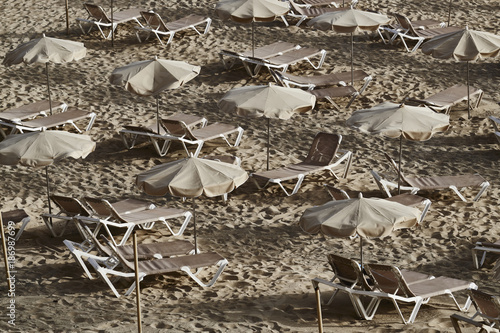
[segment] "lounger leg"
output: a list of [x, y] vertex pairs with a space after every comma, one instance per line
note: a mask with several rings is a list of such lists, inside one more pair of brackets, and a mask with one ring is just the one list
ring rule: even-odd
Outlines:
[[161, 149], [158, 142], [159, 139], [152, 137], [150, 137], [150, 139], [156, 152], [158, 153], [158, 155], [162, 157], [166, 155], [171, 145], [171, 140], [167, 140], [165, 139]]
[[481, 188], [479, 192], [474, 199], [474, 201], [478, 201], [479, 199], [489, 186], [490, 185], [489, 182], [486, 181], [481, 184]]
[[23, 218], [21, 222], [23, 223], [17, 232], [15, 237], [15, 241], [18, 241], [25, 228], [29, 222], [30, 220], [30, 216]]
[[182, 235], [186, 228], [189, 222], [192, 217], [192, 213], [191, 212], [187, 212], [184, 214], [185, 218], [178, 232], [174, 232], [171, 228], [167, 221], [165, 220], [162, 221], [168, 229], [170, 233], [174, 236], [178, 236]]
[[456, 186], [453, 185], [448, 187], [455, 192], [459, 197], [462, 201], [466, 202], [467, 201], [466, 199], [460, 192]]
[[225, 268], [229, 262], [225, 259], [221, 260], [217, 263], [219, 267], [217, 271], [212, 278], [208, 283], [203, 283], [195, 274], [191, 272], [190, 268], [186, 266], [181, 267], [181, 270], [187, 273], [196, 283], [202, 287], [209, 287], [213, 286], [220, 275]]
[[[42, 219], [43, 219], [47, 227], [53, 236], [54, 237], [61, 237], [64, 233], [68, 225], [71, 220], [71, 218], [64, 218], [60, 216], [48, 216], [42, 215]], [[60, 231], [60, 233], [56, 233], [55, 229], [54, 228], [53, 221], [50, 219], [60, 219], [64, 220], [64, 224]]]

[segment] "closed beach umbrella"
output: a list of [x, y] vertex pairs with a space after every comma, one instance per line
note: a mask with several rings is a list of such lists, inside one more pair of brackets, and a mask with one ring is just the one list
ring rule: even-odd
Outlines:
[[222, 195], [230, 192], [244, 183], [248, 178], [248, 173], [236, 165], [212, 160], [193, 157], [183, 159], [155, 166], [155, 167], [136, 176], [136, 185], [147, 194], [157, 196], [163, 196], [168, 194], [179, 197], [189, 197], [193, 199], [192, 204], [193, 210], [194, 230], [195, 248], [197, 250], [195, 204], [195, 198], [204, 195], [208, 197], [213, 197]]
[[229, 91], [219, 100], [218, 105], [221, 110], [227, 112], [236, 112], [239, 116], [243, 116], [252, 118], [263, 117], [267, 118], [267, 126], [268, 130], [267, 143], [267, 170], [269, 170], [270, 125], [270, 119], [289, 119], [293, 114], [306, 112], [313, 109], [316, 101], [316, 97], [308, 92], [300, 89], [283, 87], [269, 84], [270, 85], [248, 86], [236, 88]]
[[52, 115], [52, 106], [50, 90], [49, 75], [49, 70], [48, 66], [49, 62], [58, 63], [63, 63], [80, 60], [86, 55], [86, 49], [82, 43], [60, 39], [47, 37], [43, 33], [43, 37], [35, 39], [20, 45], [13, 50], [7, 53], [3, 61], [4, 66], [9, 66], [22, 63], [28, 64], [37, 63], [45, 63], [50, 112]]
[[298, 222], [300, 226], [307, 233], [315, 234], [321, 232], [322, 234], [334, 237], [346, 237], [359, 235], [360, 239], [360, 252], [361, 266], [363, 262], [362, 242], [363, 238], [379, 238], [389, 235], [395, 230], [412, 227], [418, 224], [420, 212], [417, 208], [406, 206], [399, 203], [377, 198], [365, 198], [362, 197], [337, 201], [331, 201], [319, 206], [306, 209]]
[[468, 108], [468, 116], [470, 119], [470, 105], [469, 62], [488, 57], [496, 57], [500, 52], [500, 36], [486, 32], [471, 30], [466, 25], [465, 29], [439, 36], [433, 38], [422, 45], [422, 51], [424, 54], [431, 55], [435, 58], [442, 59], [454, 59], [457, 61], [466, 61], [467, 65]]
[[399, 159], [398, 193], [400, 189], [400, 182], [402, 151], [402, 138], [414, 141], [425, 141], [430, 139], [435, 133], [444, 132], [449, 128], [449, 116], [441, 113], [437, 113], [426, 107], [409, 106], [404, 104], [398, 104], [390, 102], [384, 102], [372, 108], [354, 111], [352, 115], [346, 122], [348, 126], [355, 128], [365, 133], [377, 134], [391, 138], [400, 138]]
[[126, 90], [134, 94], [142, 96], [154, 96], [156, 100], [157, 122], [157, 129], [159, 133], [159, 94], [165, 90], [172, 90], [180, 87], [194, 78], [200, 73], [201, 67], [192, 65], [182, 61], [166, 60], [156, 58], [152, 60], [134, 62], [128, 65], [115, 69], [110, 76], [110, 83], [116, 85], [123, 85]]
[[51, 214], [50, 194], [48, 170], [48, 166], [60, 160], [69, 157], [76, 158], [84, 158], [95, 149], [96, 145], [88, 135], [75, 134], [63, 131], [35, 131], [22, 134], [17, 134], [9, 136], [0, 143], [0, 164], [7, 165], [21, 165], [33, 167], [45, 167], [49, 213]]
[[389, 23], [390, 18], [385, 15], [376, 13], [358, 10], [351, 8], [346, 10], [325, 13], [310, 20], [306, 25], [322, 30], [333, 30], [339, 33], [351, 33], [351, 86], [353, 83], [353, 34], [356, 30], [375, 31], [382, 25]]
[[286, 14], [289, 10], [288, 2], [276, 0], [222, 0], [217, 3], [215, 9], [216, 15], [223, 20], [228, 20], [230, 19], [236, 22], [243, 23], [252, 23], [252, 57], [255, 43], [254, 34], [254, 22], [272, 22], [278, 17]]

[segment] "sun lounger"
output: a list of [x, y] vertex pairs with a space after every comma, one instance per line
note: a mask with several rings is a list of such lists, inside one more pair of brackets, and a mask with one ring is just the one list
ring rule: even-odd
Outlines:
[[[375, 264], [366, 264], [364, 267], [369, 275], [372, 279], [375, 285], [374, 289], [379, 298], [390, 300], [394, 305], [404, 324], [413, 323], [422, 304], [426, 304], [432, 297], [444, 295], [451, 297], [459, 311], [465, 311], [471, 306], [471, 299], [468, 297], [463, 307], [459, 305], [453, 293], [466, 290], [477, 289], [477, 285], [474, 283], [457, 279], [442, 276], [418, 282], [410, 283], [406, 280], [399, 268], [395, 266]], [[398, 303], [414, 304], [413, 309], [407, 321], [402, 313]]]
[[[190, 255], [148, 260], [143, 260], [138, 263], [140, 282], [145, 277], [151, 275], [160, 275], [177, 272], [184, 272], [198, 284], [203, 287], [209, 287], [214, 284], [228, 263], [228, 261], [219, 254], [215, 252], [209, 252]], [[124, 271], [119, 271], [115, 269], [109, 269], [102, 265], [96, 260], [90, 257], [88, 261], [94, 268], [102, 280], [107, 283], [114, 293], [116, 297], [120, 297], [120, 294], [113, 284], [108, 275], [114, 276], [118, 278], [122, 277], [129, 278], [135, 277], [135, 268], [133, 263], [123, 257], [109, 241], [107, 246], [112, 250], [115, 258], [122, 264], [125, 269]], [[197, 275], [203, 267], [205, 268], [217, 265], [218, 269], [208, 283], [203, 282]], [[136, 288], [135, 279], [130, 288], [126, 291], [125, 296], [129, 295]], [[196, 273], [192, 272], [196, 269]]]
[[[134, 229], [137, 227], [144, 229], [152, 229], [156, 222], [163, 223], [173, 236], [177, 236], [182, 235], [188, 224], [192, 216], [191, 212], [185, 210], [174, 208], [157, 208], [125, 213], [118, 212], [107, 200], [98, 198], [85, 197], [85, 202], [89, 205], [99, 218], [97, 222], [97, 231], [100, 225], [105, 228], [115, 245], [124, 245]], [[117, 243], [114, 236], [109, 228], [110, 221], [123, 226], [126, 230], [124, 235], [119, 243]], [[178, 219], [183, 218], [185, 219], [177, 232], [175, 232], [167, 221], [173, 219]]]
[[477, 290], [473, 289], [469, 292], [476, 310], [475, 314], [470, 317], [466, 317], [459, 314], [454, 314], [450, 316], [451, 321], [456, 333], [462, 333], [462, 331], [459, 322], [463, 322], [474, 326], [481, 329], [479, 332], [500, 332], [500, 298], [496, 296]]
[[349, 108], [359, 94], [355, 88], [351, 86], [336, 86], [332, 87], [309, 90], [310, 93], [315, 96], [317, 100], [326, 100], [329, 102], [339, 111], [342, 109], [333, 99], [340, 98], [350, 98], [345, 108]]
[[[312, 90], [318, 87], [327, 87], [339, 85], [342, 86], [347, 86], [351, 81], [351, 72], [343, 72], [317, 75], [299, 76], [272, 70], [271, 73], [276, 82], [286, 87], [294, 87], [307, 88], [308, 90]], [[371, 76], [362, 70], [355, 70], [353, 73], [353, 78], [354, 82], [360, 81], [364, 82], [363, 86], [358, 90], [358, 94], [362, 94], [372, 80]]]
[[[147, 32], [147, 37], [143, 40], [147, 40], [152, 32], [156, 36], [160, 44], [164, 44], [161, 37], [168, 36], [167, 45], [171, 42], [176, 33], [187, 30], [194, 30], [199, 35], [206, 34], [210, 27], [212, 21], [210, 18], [198, 15], [191, 14], [171, 22], [165, 23], [159, 14], [152, 11], [141, 11], [141, 14], [147, 25], [136, 27], [139, 30], [135, 33], [140, 43], [142, 41], [140, 37], [140, 32], [143, 31]], [[205, 26], [202, 32], [201, 32], [196, 28], [200, 26]]]
[[[50, 105], [48, 100], [45, 100], [27, 104], [0, 112], [0, 120], [6, 120], [12, 122], [19, 122], [23, 120], [34, 118], [37, 116], [46, 116], [50, 111]], [[67, 104], [57, 101], [52, 101], [52, 110], [61, 109], [61, 113], [67, 110]]]
[[[470, 187], [475, 188], [479, 188], [479, 192], [475, 196], [474, 201], [478, 201], [482, 194], [485, 192], [489, 185], [488, 181], [478, 174], [470, 174], [446, 176], [434, 176], [416, 177], [406, 176], [401, 173], [401, 179], [402, 183], [401, 190], [409, 190], [412, 194], [416, 194], [419, 191], [427, 191], [451, 189], [463, 201], [467, 201], [459, 189]], [[399, 186], [392, 181], [382, 178], [381, 175], [374, 170], [371, 170], [372, 175], [380, 189], [384, 193], [389, 197], [391, 196], [390, 192], [390, 188], [396, 188]], [[389, 162], [391, 167], [397, 174], [398, 170], [397, 164], [391, 157], [384, 153], [384, 155]]]
[[[67, 247], [77, 263], [81, 266], [85, 274], [89, 279], [93, 279], [93, 276], [88, 269], [84, 261], [90, 257], [106, 265], [106, 268], [113, 269], [119, 264], [119, 261], [114, 259], [111, 252], [107, 248], [102, 246], [96, 236], [90, 229], [87, 224], [78, 219], [77, 224], [82, 232], [85, 240], [82, 244], [68, 240], [62, 241]], [[189, 254], [194, 251], [194, 245], [190, 242], [186, 240], [171, 240], [171, 241], [155, 243], [141, 243], [137, 244], [137, 255], [139, 260], [159, 259], [172, 256]], [[127, 260], [134, 260], [134, 251], [133, 246], [129, 245], [116, 246], [116, 250]], [[86, 246], [86, 244], [92, 244], [92, 246]]]
[[[113, 22], [111, 19], [106, 13], [101, 6], [84, 2], [84, 7], [88, 14], [88, 19], [76, 18], [81, 29], [84, 34], [90, 33], [90, 32], [95, 25], [100, 32], [104, 39], [109, 39], [116, 28], [119, 24], [133, 21], [142, 27], [142, 23], [137, 19], [141, 17], [140, 12], [145, 10], [143, 9], [135, 8], [119, 11], [115, 11], [113, 14]], [[87, 23], [91, 25], [88, 30], [83, 29], [82, 23]], [[106, 35], [103, 30], [103, 28], [109, 28], [110, 32]]]
[[[321, 298], [319, 286], [325, 285], [335, 290], [326, 305], [328, 305], [332, 303], [336, 295], [340, 292], [347, 294], [351, 301], [357, 315], [361, 318], [368, 320], [372, 319], [382, 299], [378, 295], [374, 290], [375, 286], [368, 276], [362, 270], [358, 262], [352, 259], [343, 257], [335, 254], [328, 254], [328, 261], [333, 271], [334, 275], [330, 280], [326, 280], [319, 278], [314, 278], [312, 281], [316, 294], [317, 299], [318, 313], [321, 311]], [[409, 285], [434, 278], [434, 276], [418, 272], [406, 270], [401, 270], [401, 273], [407, 281]], [[365, 302], [367, 298], [370, 302]]]
[[[307, 47], [301, 47], [283, 53], [283, 54], [268, 58], [248, 57], [243, 60], [243, 63], [248, 73], [253, 77], [258, 75], [262, 67], [266, 67], [270, 71], [274, 69], [279, 71], [286, 72], [290, 66], [305, 62], [311, 65], [315, 69], [321, 68], [324, 62], [326, 55], [326, 50]], [[252, 72], [250, 66], [252, 63], [255, 67]]]
[[[243, 128], [231, 124], [219, 123], [214, 123], [201, 128], [191, 129], [185, 122], [168, 119], [162, 119], [163, 123], [165, 127], [181, 126], [184, 132], [185, 133], [177, 138], [182, 144], [188, 156], [191, 155], [197, 157], [201, 151], [205, 142], [218, 139], [222, 139], [231, 147], [237, 147], [240, 143], [243, 133]], [[194, 153], [192, 153], [188, 150], [187, 145], [195, 145], [197, 146]], [[230, 136], [235, 136], [233, 144], [229, 140]]]
[[[391, 24], [384, 26], [380, 26], [379, 33], [382, 38], [383, 42], [387, 44], [388, 43], [392, 44], [397, 37], [399, 32], [407, 32], [408, 28], [405, 28], [398, 23], [399, 22], [397, 19], [395, 24]], [[400, 14], [400, 20], [403, 20], [403, 17], [406, 17], [413, 27], [414, 29], [419, 30], [429, 29], [442, 28], [446, 27], [446, 23], [436, 20], [431, 19], [411, 20], [404, 15]], [[386, 41], [382, 33], [385, 33], [388, 40]]]
[[[91, 209], [82, 203], [79, 199], [70, 196], [54, 195], [50, 195], [50, 200], [54, 202], [59, 211], [51, 214], [47, 213], [42, 213], [42, 218], [47, 227], [54, 237], [59, 237], [63, 235], [68, 225], [76, 216], [87, 217], [92, 217], [96, 214]], [[132, 199], [124, 199], [119, 201], [118, 201], [111, 204], [118, 213], [123, 214], [156, 208], [154, 204], [142, 200]], [[60, 229], [59, 233], [55, 231], [53, 220], [61, 220], [65, 223]], [[86, 236], [82, 235], [82, 236], [85, 240]]]
[[[403, 15], [395, 13], [394, 15], [399, 25], [403, 28], [399, 31], [397, 31], [396, 36], [391, 39], [395, 40], [398, 36], [408, 52], [413, 52], [417, 50], [423, 42], [434, 37], [457, 31], [463, 29], [459, 27], [448, 27], [429, 29], [417, 29], [407, 17]], [[407, 45], [406, 40], [416, 41], [416, 45], [410, 50]]]
[[437, 93], [429, 97], [422, 99], [410, 98], [406, 99], [411, 103], [411, 102], [425, 105], [437, 112], [444, 112], [448, 115], [452, 107], [459, 103], [467, 100], [469, 95], [471, 99], [476, 97], [476, 102], [471, 104], [471, 108], [477, 108], [482, 100], [483, 92], [482, 90], [474, 87], [469, 87], [469, 94], [467, 85], [458, 84]]
[[[337, 180], [338, 178], [333, 169], [345, 162], [343, 178], [347, 176], [352, 160], [352, 152], [339, 150], [339, 147], [342, 139], [342, 135], [320, 132], [315, 137], [313, 141], [308, 155], [302, 162], [285, 166], [277, 169], [252, 173], [251, 177], [258, 188], [262, 189], [266, 187], [270, 184], [278, 184], [287, 196], [297, 193], [306, 175], [317, 173], [328, 170]], [[290, 193], [289, 193], [282, 183], [286, 181], [295, 181], [295, 185]], [[263, 186], [258, 182], [265, 182]]]
[[[243, 61], [249, 57], [255, 57], [261, 59], [266, 59], [280, 55], [284, 53], [301, 47], [299, 45], [287, 42], [279, 41], [271, 44], [256, 48], [252, 51], [253, 50], [249, 50], [242, 52], [237, 52], [229, 50], [220, 50], [219, 55], [221, 61], [226, 69], [230, 69], [234, 64], [238, 60]], [[253, 76], [253, 71], [250, 70], [249, 75]]]
[[[289, 0], [290, 9], [286, 15], [295, 19], [298, 19], [298, 22], [294, 25], [298, 26], [307, 19], [310, 19], [329, 12], [333, 12], [338, 11], [345, 10], [345, 8], [327, 7], [318, 7], [302, 6], [296, 3], [292, 0]], [[288, 28], [289, 24], [284, 15], [283, 14], [281, 17], [283, 21]]]
[[[159, 126], [160, 132], [158, 132], [158, 125], [156, 122], [153, 124], [144, 126], [130, 125], [125, 125], [124, 129], [120, 130], [120, 135], [124, 144], [127, 149], [132, 149], [140, 137], [144, 137], [150, 140], [159, 156], [165, 156], [169, 149], [173, 140], [177, 140], [177, 138], [172, 136], [181, 136], [185, 133], [181, 126], [170, 126], [167, 129], [162, 121]], [[199, 126], [204, 127], [207, 123], [207, 118], [182, 113], [178, 113], [164, 119], [175, 121], [183, 121], [190, 129]]]
[[301, 0], [301, 3], [296, 3], [297, 5], [302, 6], [302, 3], [306, 8], [310, 7], [321, 6], [332, 6], [337, 8], [341, 7], [345, 7], [347, 5], [355, 6], [357, 2], [357, 0], [352, 1], [348, 0], [347, 1], [341, 0]]
[[[47, 129], [53, 129], [61, 126], [70, 125], [80, 133], [83, 131], [74, 123], [76, 122], [88, 119], [88, 123], [84, 130], [85, 131], [89, 131], [92, 127], [96, 117], [96, 113], [92, 112], [75, 109], [70, 109], [67, 111], [53, 114], [46, 117], [33, 119], [31, 120], [16, 122], [0, 120], [0, 126], [4, 126], [12, 129], [9, 134], [22, 133], [26, 131], [41, 131]], [[8, 134], [0, 127], [0, 132], [5, 138]]]
[[[30, 216], [22, 209], [17, 209], [4, 212], [0, 212], [4, 226], [5, 234], [8, 235], [7, 241], [14, 239], [14, 241], [18, 241], [21, 235], [30, 221]], [[21, 224], [17, 232], [14, 231], [16, 224]], [[2, 236], [4, 235], [0, 235], [0, 240]]]

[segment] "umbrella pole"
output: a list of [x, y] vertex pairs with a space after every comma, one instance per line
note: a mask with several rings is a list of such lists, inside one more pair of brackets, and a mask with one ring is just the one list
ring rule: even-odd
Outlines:
[[353, 86], [353, 32], [351, 32], [351, 86]]
[[51, 226], [52, 224], [52, 216], [51, 209], [50, 194], [49, 179], [48, 170], [48, 166], [45, 167], [46, 174], [46, 178], [47, 194], [48, 203], [49, 213], [49, 219]]
[[399, 159], [398, 172], [398, 193], [399, 195], [401, 191], [400, 187], [401, 181], [401, 172], [402, 154], [402, 133], [400, 136]]
[[111, 42], [113, 48], [114, 46], [114, 19], [113, 4], [113, 0], [111, 0], [111, 32]]
[[447, 26], [450, 26], [451, 10], [452, 4], [452, 0], [450, 0], [449, 5], [448, 21]]
[[195, 199], [193, 196], [192, 201], [192, 206], [193, 216], [194, 232], [195, 254], [199, 253], [198, 252], [197, 242], [196, 227], [196, 212], [195, 203]]
[[358, 237], [360, 237], [360, 260], [361, 270], [363, 270], [363, 236], [362, 238], [359, 234]]
[[323, 326], [321, 308], [321, 303], [319, 287], [316, 283], [314, 286], [314, 288], [315, 292], [317, 309], [318, 319], [318, 325], [319, 333], [323, 333]]
[[267, 170], [269, 170], [269, 166], [270, 150], [270, 118], [267, 118]]
[[65, 0], [65, 6], [66, 22], [66, 34], [69, 35], [69, 15], [68, 0]]
[[12, 289], [11, 286], [11, 281], [9, 267], [8, 259], [6, 242], [5, 239], [5, 235], [2, 217], [2, 216], [0, 211], [0, 229], [2, 244], [3, 254], [5, 263], [6, 275], [9, 291]]
[[467, 97], [468, 107], [468, 117], [469, 119], [471, 118], [471, 114], [470, 97], [470, 93], [469, 76], [469, 61], [467, 61], [467, 93], [468, 99]]
[[136, 300], [138, 327], [138, 333], [142, 333], [142, 324], [141, 313], [140, 292], [140, 283], [139, 274], [138, 259], [137, 238], [136, 232], [134, 229], [133, 234], [133, 240], [134, 262], [135, 275], [136, 293]]
[[156, 107], [157, 123], [157, 134], [160, 134], [160, 127], [159, 110], [159, 98], [160, 97], [156, 96]]
[[254, 39], [254, 22], [252, 19], [252, 57], [254, 57], [255, 42]]
[[49, 105], [50, 115], [52, 115], [52, 104], [50, 88], [49, 79], [49, 71], [48, 62], [46, 62], [46, 73], [47, 85], [48, 91]]

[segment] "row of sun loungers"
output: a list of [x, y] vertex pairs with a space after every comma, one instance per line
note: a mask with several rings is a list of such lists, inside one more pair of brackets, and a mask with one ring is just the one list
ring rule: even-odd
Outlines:
[[[83, 33], [89, 34], [94, 26], [99, 30], [104, 39], [109, 39], [118, 25], [123, 23], [132, 22], [138, 24], [136, 33], [137, 39], [141, 42], [148, 39], [151, 34], [154, 34], [162, 46], [164, 43], [161, 37], [167, 37], [167, 45], [173, 40], [175, 34], [182, 31], [191, 30], [200, 35], [208, 33], [212, 20], [208, 17], [191, 14], [181, 18], [166, 23], [159, 14], [145, 9], [135, 8], [119, 11], [113, 13], [113, 19], [110, 18], [101, 6], [84, 2], [84, 7], [88, 14], [88, 18], [77, 18], [77, 21]], [[146, 37], [142, 39], [140, 35], [141, 32], [146, 33]], [[85, 24], [89, 25], [88, 29], [83, 28]], [[109, 29], [107, 35], [103, 29]], [[138, 19], [143, 18], [143, 23]], [[198, 30], [201, 26], [204, 29]]]

